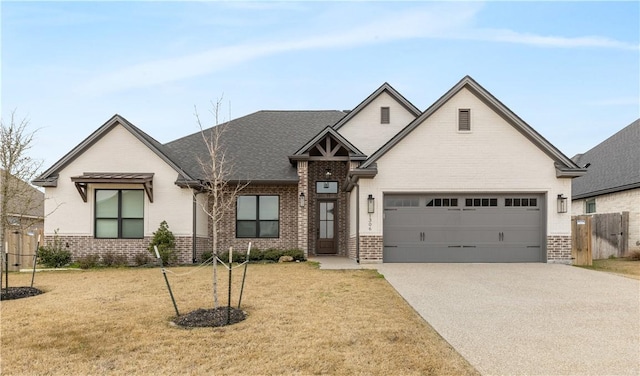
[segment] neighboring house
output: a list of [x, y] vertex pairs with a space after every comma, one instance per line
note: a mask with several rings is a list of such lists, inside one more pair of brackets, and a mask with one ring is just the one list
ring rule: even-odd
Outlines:
[[1, 237], [0, 248], [4, 258], [7, 246], [9, 256], [8, 260], [9, 270], [18, 270], [22, 267], [33, 266], [33, 257], [37, 245], [38, 235], [42, 232], [44, 217], [44, 193], [22, 180], [6, 172], [6, 170], [0, 169], [0, 220], [4, 221], [0, 227], [0, 231], [4, 231], [4, 236]]
[[629, 211], [628, 251], [640, 251], [640, 118], [612, 136], [585, 153], [576, 155], [573, 159], [577, 164], [587, 168], [587, 173], [573, 181], [572, 194], [572, 215], [624, 212]]
[[[12, 175], [5, 174], [5, 170], [0, 169], [0, 186], [4, 187], [0, 191], [0, 202], [4, 202], [3, 192], [7, 191], [6, 213], [6, 222], [4, 225], [7, 231], [12, 230], [26, 230], [35, 227], [41, 227], [44, 219], [44, 193], [32, 186], [27, 182], [21, 180]], [[5, 205], [0, 205], [1, 211]], [[8, 175], [8, 179], [5, 179], [5, 175]], [[1, 218], [5, 218], [4, 214]]]
[[[300, 248], [308, 255], [340, 255], [365, 263], [396, 262], [571, 262], [569, 210], [558, 210], [558, 196], [570, 200], [571, 180], [585, 172], [470, 77], [466, 76], [422, 113], [386, 82], [351, 111], [261, 111], [224, 123], [223, 144], [235, 171], [231, 180], [249, 183], [241, 192], [235, 208], [228, 212], [220, 230], [218, 249], [245, 249], [249, 240], [258, 248]], [[207, 155], [200, 132], [162, 145], [117, 114], [35, 180], [61, 206], [46, 220], [45, 227], [49, 239], [55, 230], [77, 257], [88, 253], [120, 252], [128, 254], [143, 252], [162, 219], [167, 221], [176, 238], [181, 262], [195, 262], [203, 251], [211, 248], [211, 226], [201, 207], [205, 196], [196, 194], [204, 176], [197, 160]]]

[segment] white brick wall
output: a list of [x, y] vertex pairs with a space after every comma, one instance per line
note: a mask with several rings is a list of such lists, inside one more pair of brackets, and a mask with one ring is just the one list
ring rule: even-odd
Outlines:
[[[145, 236], [151, 236], [162, 220], [167, 220], [171, 231], [178, 237], [192, 234], [192, 194], [190, 189], [182, 189], [174, 184], [178, 173], [168, 165], [164, 161], [124, 128], [118, 125], [104, 136], [61, 171], [56, 188], [45, 188], [45, 197], [56, 197], [45, 201], [45, 234], [52, 235], [57, 228], [60, 235], [93, 236], [94, 190], [98, 188], [133, 188], [140, 189], [142, 185], [91, 185], [87, 193], [88, 201], [84, 203], [70, 178], [81, 175], [85, 172], [155, 172], [153, 180], [154, 203], [150, 203], [145, 194]], [[207, 236], [206, 218], [199, 209], [199, 235]]]
[[[557, 179], [553, 160], [469, 91], [463, 89], [428, 119], [377, 161], [378, 175], [372, 179], [360, 179], [360, 235], [382, 235], [383, 193], [418, 192], [533, 192], [546, 194], [547, 235], [560, 236], [570, 235], [570, 213], [558, 214], [556, 208], [556, 196], [561, 193], [570, 198], [571, 179]], [[458, 108], [471, 108], [471, 132], [458, 133], [457, 124]], [[371, 231], [368, 226], [369, 216], [366, 212], [366, 198], [370, 193], [375, 197], [376, 209], [372, 219]]]
[[[629, 251], [640, 251], [640, 189], [635, 189], [598, 196], [596, 198], [596, 213], [613, 213], [625, 211], [629, 211]], [[578, 215], [585, 214], [586, 207], [585, 206], [586, 199], [572, 201], [572, 215]]]
[[[416, 118], [387, 93], [383, 92], [365, 108], [339, 129], [339, 133], [366, 155], [370, 155], [391, 138], [414, 119]], [[381, 107], [390, 107], [390, 124], [381, 124], [380, 111]]]

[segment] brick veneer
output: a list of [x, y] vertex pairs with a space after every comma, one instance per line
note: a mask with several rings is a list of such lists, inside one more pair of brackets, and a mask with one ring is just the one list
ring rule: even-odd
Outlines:
[[[348, 250], [347, 238], [348, 232], [348, 193], [342, 191], [342, 185], [346, 178], [348, 165], [346, 161], [310, 161], [308, 164], [308, 218], [308, 244], [309, 254], [316, 255], [317, 224], [318, 208], [317, 201], [320, 199], [335, 200], [337, 205], [337, 211], [335, 214], [336, 224], [337, 254], [343, 256], [347, 256]], [[336, 181], [338, 184], [338, 193], [334, 194], [316, 194], [316, 181]], [[328, 180], [325, 174], [328, 168], [331, 172], [331, 176]]]
[[[225, 212], [219, 227], [218, 248], [219, 251], [227, 251], [231, 246], [235, 250], [245, 251], [250, 241], [253, 247], [260, 249], [276, 248], [279, 249], [292, 249], [298, 247], [298, 184], [290, 185], [250, 185], [242, 189], [239, 195], [275, 195], [279, 196], [279, 238], [236, 238], [236, 208], [233, 204], [229, 211]], [[213, 227], [211, 221], [209, 224], [209, 234], [211, 238], [213, 234]]]
[[547, 235], [547, 263], [559, 263], [568, 264], [572, 263], [571, 236], [567, 235]]
[[306, 257], [309, 257], [309, 250], [308, 246], [309, 238], [309, 200], [310, 196], [308, 186], [308, 161], [297, 161], [297, 170], [299, 179], [297, 196], [299, 200], [300, 193], [304, 194], [304, 205], [300, 206], [298, 201], [298, 248], [304, 251]]
[[[116, 255], [124, 255], [131, 266], [135, 263], [135, 256], [138, 254], [149, 254], [152, 256], [147, 249], [152, 237], [148, 236], [141, 239], [97, 239], [90, 236], [72, 236], [58, 235], [58, 239], [64, 247], [72, 253], [72, 258], [74, 261], [81, 257], [96, 254], [102, 257], [107, 253], [112, 253]], [[192, 237], [186, 237], [176, 236], [176, 249], [178, 253], [178, 262], [182, 264], [187, 264], [192, 263]], [[205, 238], [199, 238], [197, 242], [200, 254], [209, 240]], [[54, 236], [46, 235], [44, 245], [53, 244]]]
[[360, 263], [383, 263], [383, 236], [364, 236], [360, 235]]
[[356, 239], [355, 235], [348, 238], [348, 257], [351, 259], [356, 260], [357, 258]]

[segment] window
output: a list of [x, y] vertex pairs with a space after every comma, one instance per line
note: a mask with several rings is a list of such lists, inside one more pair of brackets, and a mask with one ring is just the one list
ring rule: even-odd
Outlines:
[[497, 198], [466, 198], [465, 201], [465, 206], [470, 207], [497, 207]]
[[144, 237], [144, 190], [126, 190], [95, 190], [95, 238], [114, 238], [137, 239]]
[[279, 238], [279, 196], [241, 196], [237, 198], [236, 215], [236, 238]]
[[505, 198], [505, 207], [537, 207], [537, 199], [535, 198]]
[[385, 197], [385, 201], [386, 207], [419, 207], [419, 199], [416, 197], [412, 197]]
[[436, 198], [428, 201], [426, 205], [428, 207], [457, 207], [458, 205], [458, 199], [456, 198]]
[[461, 131], [469, 131], [471, 130], [470, 125], [470, 109], [459, 109], [458, 120], [458, 130]]
[[590, 213], [595, 213], [596, 211], [596, 202], [595, 198], [590, 199], [586, 200], [585, 205], [585, 213], [589, 214]]
[[316, 183], [316, 193], [321, 194], [333, 193], [337, 193], [338, 191], [338, 182], [334, 181], [319, 181], [317, 182]]
[[381, 107], [381, 124], [389, 124], [390, 122], [390, 107]]

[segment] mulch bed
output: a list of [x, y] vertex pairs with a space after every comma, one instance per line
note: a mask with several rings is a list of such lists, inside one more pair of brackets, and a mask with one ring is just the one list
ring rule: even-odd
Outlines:
[[246, 313], [243, 311], [232, 307], [230, 310], [229, 324], [227, 321], [228, 306], [210, 309], [198, 309], [187, 314], [181, 315], [173, 321], [178, 326], [191, 328], [196, 327], [219, 327], [234, 324], [243, 321], [246, 317]]
[[1, 289], [0, 300], [8, 300], [19, 299], [38, 295], [44, 292], [36, 288], [30, 287], [9, 287], [8, 289], [4, 288]]

